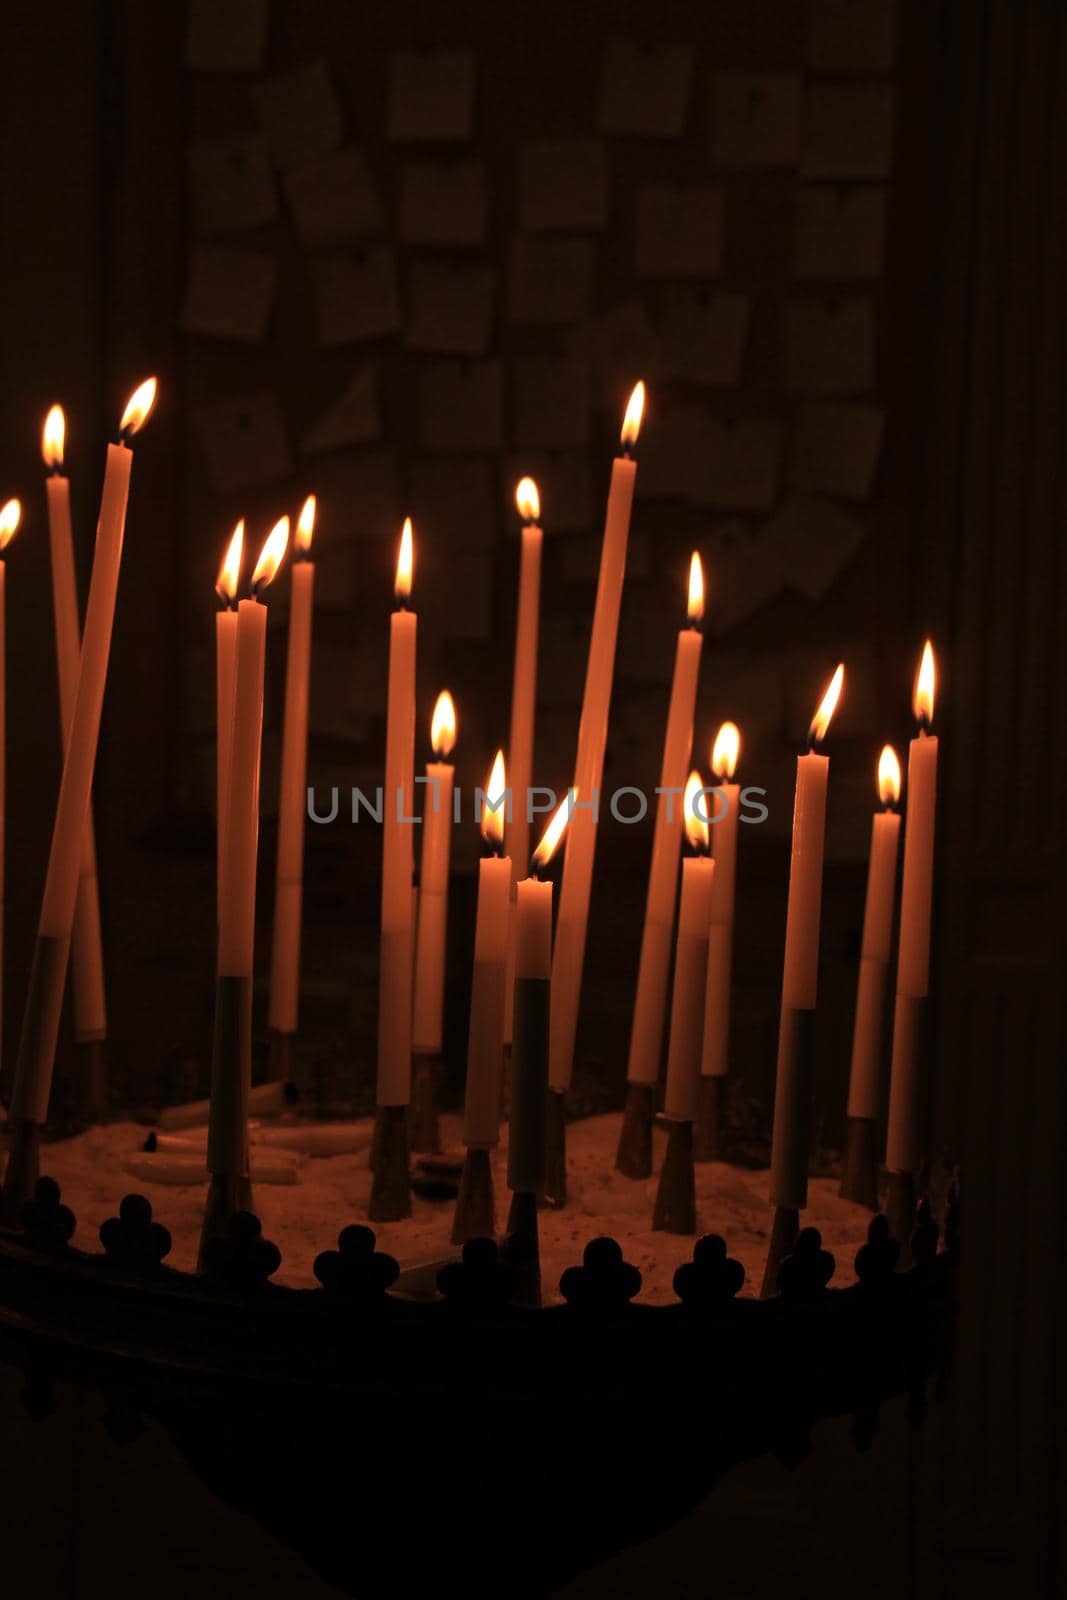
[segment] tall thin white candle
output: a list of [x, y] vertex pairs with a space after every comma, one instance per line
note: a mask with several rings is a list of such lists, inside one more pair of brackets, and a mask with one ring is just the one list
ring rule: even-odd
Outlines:
[[238, 619], [237, 602], [243, 554], [245, 526], [243, 519], [238, 522], [224, 556], [216, 582], [216, 591], [222, 607], [216, 614], [216, 887], [217, 917], [220, 923], [225, 877], [225, 842], [228, 836], [230, 771], [232, 754]]
[[3, 555], [21, 520], [21, 505], [17, 499], [10, 499], [0, 509], [0, 1017], [2, 1017], [5, 889], [6, 793], [6, 560]]
[[412, 1036], [413, 917], [413, 850], [414, 736], [417, 616], [407, 609], [413, 570], [413, 540], [411, 520], [406, 519], [402, 532], [395, 587], [398, 606], [391, 619], [388, 692], [383, 840], [379, 1004], [377, 1103], [379, 1108], [404, 1107], [410, 1103]]
[[503, 751], [497, 752], [485, 791], [486, 799], [481, 822], [483, 836], [492, 853], [480, 860], [465, 1099], [464, 1144], [470, 1148], [488, 1149], [499, 1141], [505, 988], [508, 958], [508, 935], [512, 863], [508, 857], [496, 853], [503, 847], [507, 781]]
[[706, 979], [708, 934], [714, 881], [718, 870], [715, 862], [707, 856], [709, 827], [706, 818], [706, 796], [699, 773], [692, 773], [686, 786], [684, 824], [691, 850], [683, 859], [664, 1106], [664, 1117], [669, 1121], [694, 1122], [697, 1114]]
[[884, 746], [878, 764], [878, 790], [884, 809], [873, 816], [850, 1072], [847, 1116], [874, 1122], [881, 1114], [882, 1070], [886, 976], [890, 957], [900, 828], [900, 817], [895, 808], [900, 796], [901, 775], [899, 761], [892, 746]]
[[740, 733], [735, 723], [727, 721], [718, 730], [712, 750], [711, 766], [720, 783], [713, 792], [711, 838], [716, 867], [709, 924], [708, 956], [701, 1071], [703, 1076], [720, 1077], [727, 1075], [731, 1003], [733, 938], [737, 852], [740, 806], [740, 785], [732, 782], [740, 752]]
[[413, 1047], [416, 1053], [439, 1055], [442, 1045], [453, 800], [455, 766], [448, 758], [454, 749], [457, 727], [455, 704], [447, 689], [439, 694], [431, 720], [431, 746], [436, 759], [427, 764], [418, 893], [413, 1016]]
[[523, 523], [508, 759], [508, 769], [512, 792], [512, 812], [506, 828], [506, 848], [516, 871], [524, 871], [530, 858], [528, 797], [532, 779], [538, 652], [538, 630], [543, 532], [540, 523], [540, 498], [536, 483], [529, 477], [521, 479], [516, 489], [516, 504]]

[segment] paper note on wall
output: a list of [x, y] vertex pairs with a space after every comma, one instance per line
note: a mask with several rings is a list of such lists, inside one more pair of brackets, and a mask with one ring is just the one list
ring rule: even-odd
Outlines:
[[485, 353], [491, 341], [495, 307], [496, 274], [493, 268], [479, 262], [422, 260], [412, 263], [409, 278], [409, 308], [404, 341], [408, 348], [438, 353], [477, 356]]
[[272, 256], [223, 246], [198, 245], [193, 248], [179, 325], [187, 333], [247, 343], [260, 343], [265, 337], [277, 281], [277, 265]]
[[762, 536], [767, 543], [774, 546], [788, 586], [812, 600], [821, 600], [854, 559], [866, 536], [866, 526], [852, 513], [829, 499], [794, 495], [787, 499], [764, 526]]
[[322, 159], [340, 146], [343, 138], [343, 116], [325, 61], [318, 60], [257, 84], [250, 92], [275, 163], [284, 172]]
[[788, 307], [786, 325], [786, 383], [788, 389], [815, 394], [860, 393], [874, 387], [875, 368], [875, 324], [872, 303], [866, 296], [824, 300], [793, 300]]
[[733, 536], [718, 540], [709, 570], [709, 601], [705, 615], [705, 626], [716, 637], [726, 634], [747, 621], [781, 593], [786, 584], [786, 575], [776, 549], [767, 543], [751, 525], [739, 520], [733, 524]]
[[359, 369], [351, 380], [301, 441], [301, 450], [308, 454], [330, 451], [350, 445], [372, 442], [381, 436], [378, 370], [374, 364], [368, 363]]
[[702, 285], [679, 285], [664, 286], [660, 303], [659, 325], [661, 370], [665, 375], [711, 386], [736, 386], [740, 381], [750, 322], [751, 302], [748, 296], [728, 291], [718, 291]]
[[865, 500], [871, 493], [884, 431], [885, 411], [873, 405], [809, 402], [800, 407], [787, 467], [787, 479], [795, 488], [809, 493], [833, 495], [852, 500]]
[[399, 51], [390, 56], [386, 137], [392, 142], [466, 142], [472, 138], [476, 64], [474, 52], [464, 47]]
[[304, 240], [315, 245], [378, 234], [384, 229], [384, 210], [363, 152], [355, 147], [349, 147], [286, 174], [283, 183], [287, 204], [297, 231]]
[[888, 176], [892, 160], [894, 128], [894, 99], [892, 86], [880, 83], [862, 84], [819, 83], [808, 89], [805, 97], [803, 146], [801, 172], [807, 178], [838, 179], [859, 178], [880, 179]]
[[547, 236], [518, 236], [512, 242], [508, 300], [508, 314], [513, 321], [538, 324], [564, 324], [580, 322], [588, 314], [593, 282], [594, 244], [592, 240]]
[[502, 502], [512, 527], [517, 528], [518, 519], [515, 507], [515, 489], [519, 480], [528, 475], [534, 478], [540, 493], [542, 522], [547, 540], [555, 534], [588, 529], [594, 525], [595, 515], [588, 456], [582, 451], [543, 452], [526, 450], [505, 458], [503, 470]]
[[817, 71], [832, 73], [881, 73], [892, 69], [895, 57], [896, 11], [895, 0], [809, 0], [806, 51], [806, 64]]
[[589, 436], [589, 395], [588, 368], [583, 361], [571, 358], [529, 357], [516, 362], [513, 371], [513, 398], [514, 438], [517, 446], [549, 450], [565, 450], [587, 444]]
[[398, 332], [400, 325], [400, 308], [394, 257], [390, 249], [379, 248], [366, 251], [333, 255], [316, 259], [311, 263], [320, 345], [327, 347], [377, 339]]
[[187, 156], [194, 224], [199, 231], [214, 233], [255, 227], [274, 221], [277, 215], [277, 202], [274, 179], [265, 141], [253, 135], [198, 140], [189, 146]]
[[693, 51], [688, 46], [615, 37], [606, 46], [600, 77], [599, 126], [604, 133], [651, 138], [680, 138], [684, 130], [693, 70]]
[[484, 361], [439, 361], [430, 363], [419, 375], [419, 437], [422, 447], [430, 451], [495, 453], [503, 445], [503, 367], [499, 361]]
[[738, 418], [726, 419], [712, 418], [702, 428], [700, 448], [694, 458], [690, 498], [698, 505], [741, 511], [768, 510], [775, 502], [781, 472], [782, 426], [774, 420]]
[[487, 220], [488, 196], [485, 164], [479, 161], [440, 162], [407, 163], [402, 170], [399, 218], [399, 236], [406, 243], [437, 247], [479, 247], [485, 243]]
[[723, 199], [721, 186], [716, 185], [645, 185], [638, 193], [636, 270], [639, 276], [671, 278], [708, 278], [716, 276], [720, 269]]
[[328, 519], [332, 539], [351, 543], [369, 539], [396, 540], [407, 508], [399, 487], [393, 453], [383, 449], [355, 450], [350, 449], [322, 455], [315, 463], [315, 485], [325, 526]]
[[289, 476], [292, 471], [292, 461], [282, 417], [275, 397], [266, 391], [237, 398], [208, 403], [195, 408], [194, 421], [214, 487], [222, 493], [269, 482]]
[[420, 564], [428, 585], [423, 592], [434, 594], [434, 608], [439, 609], [439, 594], [429, 586], [430, 573], [454, 567], [461, 585], [469, 551], [490, 551], [496, 547], [499, 529], [498, 508], [490, 463], [478, 459], [453, 460], [436, 457], [416, 457], [411, 463], [409, 482], [411, 514], [420, 535]]
[[692, 501], [697, 488], [698, 477], [702, 474], [712, 423], [711, 413], [700, 403], [666, 402], [658, 406], [654, 425], [644, 429], [641, 441], [640, 467], [636, 480], [636, 495], [643, 499], [662, 498]]
[[264, 61], [268, 16], [268, 0], [189, 0], [185, 59], [188, 67], [197, 72], [239, 73], [261, 71]]
[[607, 218], [607, 163], [605, 146], [598, 140], [541, 139], [522, 143], [519, 155], [519, 226], [528, 231], [586, 232], [604, 228]]
[[886, 224], [885, 188], [878, 186], [839, 185], [801, 185], [796, 198], [794, 245], [794, 273], [797, 278], [875, 278], [881, 273], [884, 259]]
[[795, 167], [798, 161], [800, 145], [801, 83], [800, 74], [720, 72], [713, 76], [713, 104], [712, 159], [719, 168], [768, 169]]

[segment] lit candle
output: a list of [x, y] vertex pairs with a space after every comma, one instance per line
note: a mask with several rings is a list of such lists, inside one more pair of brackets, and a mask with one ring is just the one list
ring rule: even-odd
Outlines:
[[225, 877], [224, 859], [229, 817], [229, 789], [233, 734], [234, 694], [238, 625], [237, 602], [243, 551], [245, 525], [243, 519], [238, 522], [224, 556], [216, 582], [216, 593], [221, 604], [216, 616], [216, 778], [217, 802], [216, 825], [216, 883], [217, 917], [220, 923]]
[[503, 854], [507, 782], [503, 751], [497, 751], [487, 783], [481, 821], [482, 834], [490, 853], [480, 860], [469, 1029], [463, 1139], [467, 1150], [453, 1228], [453, 1242], [494, 1234], [494, 1211], [489, 1152], [499, 1141], [505, 990], [507, 974], [511, 879], [511, 859]]
[[[297, 1032], [298, 1017], [308, 730], [308, 714], [315, 563], [309, 558], [317, 505], [313, 494], [305, 500], [294, 531], [287, 665], [278, 820], [278, 839], [269, 1022], [274, 1033], [287, 1039]], [[273, 1076], [287, 1077], [287, 1046], [276, 1051]]]
[[[46, 481], [62, 749], [65, 753], [76, 698], [81, 646], [81, 631], [73, 550], [69, 480], [64, 471], [65, 419], [61, 406], [51, 407], [43, 428], [42, 453], [47, 472]], [[72, 934], [73, 1022], [76, 1042], [99, 1057], [107, 1026], [94, 826], [91, 801], [86, 820]], [[102, 1056], [90, 1070], [89, 1097], [99, 1111], [104, 1093]]]
[[[564, 864], [558, 923], [555, 935], [550, 1030], [550, 1087], [560, 1102], [571, 1082], [596, 839], [596, 813], [599, 802], [636, 467], [632, 452], [640, 427], [645, 390], [639, 382], [630, 397], [621, 433], [622, 452], [613, 462], [579, 730], [574, 783], [575, 796]], [[555, 1202], [565, 1198], [565, 1165], [562, 1149], [562, 1103], [551, 1107], [552, 1169], [549, 1180]]]
[[620, 1171], [634, 1178], [647, 1177], [651, 1169], [651, 1130], [653, 1089], [659, 1078], [678, 879], [678, 865], [684, 828], [681, 800], [692, 750], [693, 723], [702, 648], [700, 626], [704, 605], [704, 585], [700, 556], [694, 552], [689, 565], [688, 626], [679, 632], [664, 743], [629, 1054], [627, 1098], [616, 1164]]
[[731, 1011], [736, 867], [740, 806], [740, 785], [733, 782], [740, 751], [740, 733], [734, 722], [726, 721], [718, 729], [711, 752], [712, 770], [720, 782], [713, 791], [711, 841], [716, 866], [710, 917], [700, 1089], [700, 1105], [694, 1137], [694, 1152], [696, 1161], [716, 1160], [720, 1154], [720, 1116], [722, 1092], [729, 1065], [728, 1053]]
[[431, 745], [435, 760], [426, 764], [426, 800], [424, 809], [420, 862], [413, 1015], [413, 1047], [416, 1052], [437, 1056], [442, 1046], [444, 988], [454, 779], [455, 765], [448, 759], [454, 748], [457, 730], [456, 712], [451, 694], [446, 690], [438, 695], [431, 721]]
[[233, 1212], [250, 1206], [248, 1151], [248, 1100], [251, 1081], [252, 993], [267, 609], [261, 597], [278, 570], [289, 541], [289, 517], [282, 517], [271, 530], [252, 573], [250, 596], [238, 604], [234, 672], [232, 734], [222, 861], [224, 874], [219, 907], [219, 934], [215, 1024], [206, 1164], [212, 1174], [200, 1246], [224, 1231]]
[[[529, 792], [532, 779], [538, 650], [538, 630], [543, 533], [540, 524], [540, 496], [535, 480], [525, 476], [516, 486], [515, 501], [523, 524], [508, 758], [513, 797], [512, 812], [506, 828], [507, 851], [513, 863], [513, 874], [522, 870], [529, 858]], [[505, 1004], [505, 1043], [511, 1043], [513, 1022], [515, 919], [509, 926], [509, 971]], [[516, 880], [513, 876], [513, 900]]]
[[924, 1002], [929, 992], [930, 941], [937, 785], [938, 738], [928, 733], [934, 710], [935, 666], [931, 643], [925, 643], [914, 694], [914, 712], [919, 725], [919, 735], [911, 741], [909, 752], [907, 816], [905, 835], [886, 1161], [890, 1173], [916, 1174], [922, 1159], [924, 1096], [920, 1026]]
[[156, 380], [150, 378], [133, 393], [121, 420], [118, 441], [108, 447], [77, 688], [53, 830], [32, 973], [26, 1001], [11, 1106], [12, 1142], [4, 1188], [4, 1212], [9, 1221], [17, 1218], [22, 1200], [31, 1195], [38, 1169], [39, 1129], [46, 1119], [79, 878], [86, 818], [88, 814], [111, 641], [132, 463], [128, 440], [145, 421], [156, 396]]
[[21, 520], [21, 505], [18, 499], [10, 499], [0, 510], [0, 1007], [3, 999], [3, 945], [4, 923], [6, 788], [6, 560], [3, 555]]
[[684, 824], [689, 850], [683, 862], [676, 943], [663, 1119], [668, 1122], [668, 1147], [659, 1183], [653, 1221], [653, 1228], [683, 1233], [696, 1232], [695, 1184], [693, 1160], [693, 1125], [697, 1115], [706, 982], [709, 923], [716, 864], [707, 854], [709, 829], [705, 790], [699, 772], [691, 773], [685, 786]]
[[797, 1231], [797, 1212], [806, 1205], [812, 1086], [812, 1027], [816, 1005], [826, 805], [829, 761], [816, 749], [826, 733], [841, 692], [845, 668], [838, 666], [810, 726], [807, 752], [798, 757], [790, 871], [771, 1160], [771, 1197], [777, 1209], [764, 1290], [774, 1292], [778, 1264], [791, 1247]]
[[873, 816], [851, 1061], [846, 1152], [841, 1188], [843, 1196], [874, 1207], [877, 1197], [877, 1162], [874, 1129], [880, 1113], [886, 978], [891, 948], [900, 825], [896, 809], [901, 787], [900, 763], [892, 746], [886, 745], [880, 755], [877, 774], [878, 793], [884, 809]]

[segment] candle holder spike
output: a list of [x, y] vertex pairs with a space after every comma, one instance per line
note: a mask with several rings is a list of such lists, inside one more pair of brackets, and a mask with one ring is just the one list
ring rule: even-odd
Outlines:
[[489, 1150], [484, 1148], [471, 1148], [465, 1153], [451, 1236], [452, 1243], [461, 1245], [472, 1238], [491, 1237], [495, 1234], [495, 1212], [493, 1183]]
[[847, 1120], [845, 1149], [840, 1191], [841, 1196], [874, 1212], [878, 1209], [878, 1180], [877, 1125], [872, 1119], [850, 1116]]
[[440, 1154], [442, 1150], [439, 1110], [441, 1063], [439, 1057], [424, 1053], [416, 1053], [413, 1058], [411, 1116], [411, 1150], [417, 1154]]
[[725, 1079], [722, 1075], [702, 1075], [699, 1082], [697, 1115], [694, 1127], [694, 1140], [693, 1157], [695, 1162], [702, 1164], [723, 1159], [722, 1154], [721, 1130]]
[[292, 1080], [294, 1034], [271, 1028], [270, 1032], [268, 1064], [268, 1081], [272, 1083], [284, 1083]]
[[405, 1105], [379, 1107], [376, 1113], [370, 1160], [373, 1178], [368, 1214], [372, 1222], [398, 1221], [411, 1215], [411, 1188], [409, 1166], [408, 1109]]
[[76, 1069], [83, 1110], [87, 1120], [94, 1122], [102, 1119], [107, 1109], [107, 1066], [105, 1041], [101, 1038], [77, 1040], [75, 1048]]
[[616, 1169], [625, 1176], [637, 1180], [647, 1179], [652, 1174], [652, 1133], [655, 1105], [655, 1086], [628, 1082], [616, 1159]]
[[695, 1235], [697, 1228], [695, 1178], [693, 1155], [693, 1122], [671, 1120], [668, 1124], [668, 1143], [657, 1192], [652, 1221], [653, 1230]]

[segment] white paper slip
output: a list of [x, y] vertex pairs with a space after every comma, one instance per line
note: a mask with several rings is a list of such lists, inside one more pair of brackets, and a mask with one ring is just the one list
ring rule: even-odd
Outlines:
[[214, 487], [222, 493], [273, 481], [292, 474], [292, 462], [283, 420], [275, 396], [267, 391], [205, 404], [196, 408], [194, 420]]
[[385, 220], [384, 210], [363, 152], [355, 147], [348, 147], [286, 174], [283, 183], [286, 201], [297, 231], [304, 240], [315, 245], [378, 234], [383, 231]]
[[192, 71], [227, 73], [253, 72], [261, 70], [264, 62], [268, 15], [268, 0], [189, 0], [185, 56], [186, 64]]
[[886, 196], [884, 186], [804, 185], [797, 191], [794, 238], [794, 275], [799, 278], [876, 278], [881, 273], [884, 261]]
[[277, 283], [277, 264], [272, 256], [223, 246], [199, 245], [193, 248], [179, 325], [187, 333], [247, 343], [261, 343], [265, 337]]
[[804, 131], [801, 171], [806, 178], [841, 179], [856, 178], [879, 179], [888, 176], [892, 162], [894, 127], [894, 96], [892, 86], [880, 83], [860, 84], [820, 83], [809, 88], [805, 94]]
[[702, 447], [694, 461], [691, 497], [695, 504], [737, 511], [765, 511], [774, 505], [780, 481], [783, 443], [781, 426], [777, 421], [741, 418], [725, 419], [713, 418], [706, 427]]
[[250, 91], [274, 161], [281, 170], [288, 171], [322, 159], [340, 146], [343, 138], [343, 116], [325, 61], [318, 60], [286, 73], [263, 81]]
[[593, 285], [594, 244], [592, 240], [547, 236], [519, 236], [514, 239], [512, 247], [507, 308], [509, 317], [516, 322], [540, 324], [566, 324], [580, 322], [588, 313]]
[[396, 51], [390, 58], [387, 121], [387, 139], [396, 142], [466, 142], [472, 138], [476, 64], [474, 52], [464, 48], [442, 49]]
[[526, 231], [588, 232], [603, 229], [607, 219], [607, 162], [605, 146], [600, 140], [560, 139], [542, 139], [522, 143], [519, 156], [519, 224]]
[[198, 140], [189, 146], [187, 154], [191, 201], [195, 227], [202, 232], [224, 232], [255, 227], [274, 221], [278, 211], [274, 177], [264, 140], [255, 134], [235, 137]]
[[420, 541], [420, 567], [429, 593], [435, 594], [434, 609], [440, 614], [437, 589], [430, 585], [447, 571], [455, 569], [461, 586], [469, 553], [495, 550], [498, 534], [498, 510], [493, 489], [492, 469], [486, 461], [416, 457], [411, 463], [409, 483], [411, 513]]
[[722, 188], [717, 185], [657, 185], [642, 187], [638, 193], [636, 268], [639, 276], [669, 278], [712, 278], [720, 271], [723, 201]]
[[498, 451], [503, 445], [503, 367], [499, 361], [434, 361], [419, 374], [419, 439], [423, 448], [431, 451], [488, 453]]
[[425, 260], [412, 263], [409, 276], [409, 305], [404, 341], [407, 348], [438, 353], [477, 356], [485, 353], [491, 341], [495, 307], [496, 274], [493, 268], [479, 262]]
[[788, 305], [786, 323], [786, 384], [789, 389], [814, 394], [862, 393], [873, 388], [875, 376], [875, 326], [872, 302], [869, 298], [857, 296], [823, 301], [794, 300]]
[[866, 536], [866, 526], [851, 512], [825, 497], [792, 496], [780, 506], [764, 528], [764, 538], [775, 545], [789, 586], [813, 600], [822, 600], [837, 578], [852, 562]]
[[694, 54], [690, 46], [614, 37], [606, 45], [600, 77], [599, 126], [604, 133], [651, 138], [679, 138], [683, 134], [690, 96]]
[[485, 164], [479, 161], [424, 161], [405, 164], [402, 171], [398, 234], [405, 243], [439, 247], [481, 247], [486, 239], [488, 196]]
[[806, 64], [814, 70], [829, 73], [879, 73], [891, 70], [895, 61], [896, 11], [895, 0], [809, 0], [806, 46]]
[[[705, 625], [714, 636], [723, 636], [749, 619], [780, 594], [785, 586], [785, 576], [775, 550], [767, 546], [756, 531], [746, 527], [732, 542], [719, 544], [709, 576], [709, 604], [706, 609]], [[745, 730], [755, 724], [757, 707], [749, 705], [746, 720], [740, 717], [735, 718]], [[731, 700], [742, 706], [745, 698], [739, 684], [730, 681]]]
[[327, 347], [377, 339], [398, 332], [401, 320], [395, 263], [392, 252], [384, 247], [365, 251], [332, 255], [314, 260], [310, 265], [315, 298], [320, 345]]
[[795, 167], [799, 159], [802, 82], [800, 74], [719, 72], [713, 78], [712, 158], [718, 168], [769, 169]]
[[878, 462], [885, 422], [885, 410], [873, 405], [810, 402], [801, 406], [789, 455], [787, 477], [792, 486], [808, 493], [833, 495], [852, 500], [864, 500], [870, 495]]
[[660, 347], [659, 338], [638, 298], [634, 298], [610, 307], [590, 324], [573, 330], [572, 353], [587, 355], [592, 362], [596, 381], [594, 404], [622, 415], [634, 384], [639, 378], [650, 384], [660, 372]]
[[711, 412], [701, 403], [669, 402], [658, 405], [654, 424], [644, 428], [640, 442], [640, 460], [635, 489], [638, 497], [676, 499], [692, 502], [698, 487], [698, 480], [704, 472], [712, 424]]
[[381, 418], [379, 396], [379, 375], [376, 365], [369, 363], [359, 369], [351, 380], [310, 430], [303, 437], [300, 446], [302, 453], [312, 454], [340, 449], [347, 445], [373, 442], [381, 436]]
[[748, 296], [728, 291], [718, 291], [703, 285], [665, 285], [661, 293], [659, 322], [660, 344], [660, 368], [664, 375], [710, 386], [735, 386], [740, 382], [750, 326], [751, 302]]
[[519, 448], [565, 450], [587, 444], [589, 436], [589, 380], [587, 363], [575, 357], [527, 357], [515, 362], [513, 370], [513, 412], [514, 442]]
[[595, 519], [589, 460], [582, 451], [563, 451], [551, 452], [525, 451], [508, 456], [504, 463], [501, 501], [505, 517], [511, 519], [510, 524], [517, 534], [518, 521], [515, 505], [515, 490], [519, 480], [528, 474], [537, 482], [541, 504], [541, 518], [546, 537], [591, 528]]

